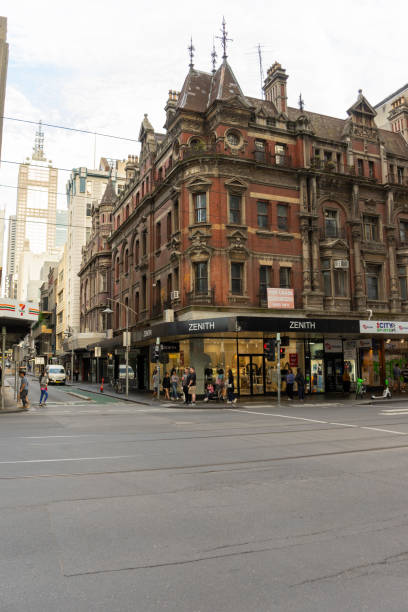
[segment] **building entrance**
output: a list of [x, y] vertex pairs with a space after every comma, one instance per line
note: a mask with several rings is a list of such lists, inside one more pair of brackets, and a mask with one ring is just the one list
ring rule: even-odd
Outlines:
[[237, 383], [239, 395], [259, 395], [265, 393], [264, 360], [264, 355], [250, 355], [242, 354], [238, 356], [238, 378]]
[[343, 354], [327, 354], [326, 352], [324, 361], [325, 369], [325, 388], [327, 392], [331, 392], [342, 391], [343, 387], [342, 385], [343, 365]]

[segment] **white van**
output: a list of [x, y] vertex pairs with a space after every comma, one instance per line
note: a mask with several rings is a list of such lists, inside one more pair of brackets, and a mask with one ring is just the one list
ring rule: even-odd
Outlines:
[[[125, 379], [126, 377], [126, 365], [124, 364], [120, 364], [119, 367], [119, 378], [121, 379]], [[135, 376], [133, 368], [129, 365], [128, 366], [128, 379], [132, 381], [135, 377]]]
[[53, 364], [49, 364], [51, 365], [47, 365], [45, 371], [50, 383], [61, 384], [65, 385], [66, 381], [66, 375], [64, 367], [61, 365]]

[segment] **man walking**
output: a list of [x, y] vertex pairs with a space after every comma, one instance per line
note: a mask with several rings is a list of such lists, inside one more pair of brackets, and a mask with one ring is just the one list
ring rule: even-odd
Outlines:
[[400, 391], [400, 386], [401, 370], [398, 363], [396, 363], [393, 368], [394, 387], [394, 391], [399, 393]]
[[20, 378], [20, 385], [18, 397], [22, 401], [23, 407], [24, 410], [28, 410], [29, 406], [28, 395], [28, 380], [24, 371], [20, 370], [19, 374]]
[[188, 391], [191, 396], [191, 402], [193, 406], [195, 406], [196, 396], [196, 374], [195, 369], [194, 367], [190, 367], [189, 381], [188, 384]]
[[303, 374], [301, 369], [297, 367], [297, 373], [295, 379], [296, 384], [297, 382], [298, 399], [302, 401], [304, 401], [304, 394], [305, 382]]

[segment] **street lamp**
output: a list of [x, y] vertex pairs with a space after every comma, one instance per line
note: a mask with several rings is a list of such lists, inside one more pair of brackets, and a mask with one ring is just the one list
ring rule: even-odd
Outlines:
[[[138, 316], [138, 313], [127, 305], [123, 303], [118, 300], [111, 298], [107, 298], [110, 302], [114, 302], [120, 305], [126, 309], [126, 337], [125, 344], [126, 366], [126, 397], [128, 397], [129, 385], [129, 374], [128, 370], [129, 352], [129, 309]], [[102, 312], [106, 314], [112, 314], [113, 310], [107, 306]]]
[[64, 331], [64, 336], [67, 338], [71, 337], [71, 384], [73, 384], [74, 368], [74, 358], [73, 339], [72, 340], [73, 332], [73, 328], [70, 326], [68, 326], [68, 329]]

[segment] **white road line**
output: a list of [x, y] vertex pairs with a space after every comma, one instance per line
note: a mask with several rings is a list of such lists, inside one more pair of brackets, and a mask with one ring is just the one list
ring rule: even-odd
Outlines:
[[320, 423], [327, 424], [330, 422], [326, 421], [306, 418], [287, 415], [283, 415], [274, 413], [265, 413], [253, 411], [238, 409], [231, 409], [231, 411], [238, 412], [246, 413], [249, 414], [253, 414], [269, 416], [275, 416], [277, 417], [290, 419], [299, 420], [310, 422]]
[[47, 463], [56, 462], [54, 463], [62, 462], [85, 461], [91, 461], [112, 459], [133, 458], [138, 455], [121, 455], [119, 456], [107, 456], [87, 457], [71, 458], [49, 459], [41, 459], [5, 461], [0, 461], [0, 464], [4, 465], [8, 464]]
[[377, 431], [383, 432], [396, 434], [401, 435], [408, 435], [408, 432], [404, 432], [391, 430], [379, 428], [364, 426], [360, 426], [361, 430], [362, 429]]
[[408, 408], [400, 409], [394, 408], [392, 409], [383, 409], [381, 412], [388, 414], [389, 413], [406, 413], [408, 412]]
[[408, 432], [404, 432], [391, 430], [372, 427], [364, 426], [359, 426], [350, 424], [340, 423], [333, 423], [326, 421], [305, 418], [303, 417], [297, 417], [289, 415], [285, 415], [274, 413], [266, 413], [236, 409], [231, 409], [231, 411], [238, 412], [242, 412], [250, 414], [254, 414], [266, 416], [271, 416], [288, 419], [293, 419], [302, 421], [319, 423], [332, 425], [336, 425], [350, 427], [355, 427], [361, 429], [377, 431], [394, 434], [401, 435], [408, 435]]

